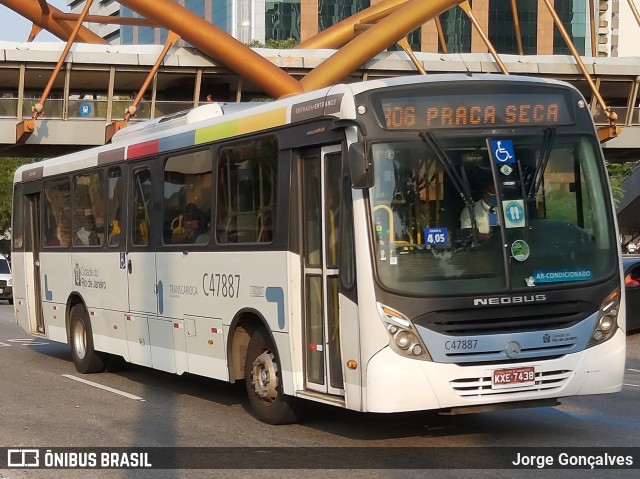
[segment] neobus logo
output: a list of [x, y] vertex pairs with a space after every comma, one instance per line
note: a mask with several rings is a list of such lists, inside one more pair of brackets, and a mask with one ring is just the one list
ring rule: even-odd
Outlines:
[[537, 294], [535, 295], [529, 295], [506, 297], [478, 298], [474, 298], [474, 306], [494, 305], [515, 304], [527, 303], [536, 302], [546, 301], [546, 294]]

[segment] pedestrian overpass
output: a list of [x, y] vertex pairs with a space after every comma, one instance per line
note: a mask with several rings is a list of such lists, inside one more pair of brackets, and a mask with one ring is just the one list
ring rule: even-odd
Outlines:
[[[32, 111], [48, 81], [64, 47], [64, 43], [26, 43], [0, 42], [0, 156], [27, 156], [50, 157], [64, 152], [105, 144], [105, 125], [122, 118], [160, 54], [162, 46], [74, 44], [62, 72], [57, 77], [45, 106], [44, 115], [37, 121], [34, 133], [22, 144], [16, 144], [16, 123], [32, 117]], [[215, 101], [233, 102], [269, 99], [261, 89], [194, 49], [174, 46], [165, 58], [136, 112], [135, 121], [158, 117], [198, 106], [210, 95]], [[618, 116], [618, 125], [623, 127], [620, 135], [604, 144], [605, 154], [610, 161], [629, 161], [640, 158], [640, 116], [638, 93], [640, 82], [640, 57], [584, 58], [585, 66], [606, 102]], [[573, 57], [566, 55], [530, 56], [500, 55], [510, 74], [561, 79], [573, 83], [590, 103], [596, 124], [608, 125], [608, 119], [598, 108], [595, 100]], [[501, 74], [491, 54], [440, 54], [415, 52], [417, 59], [428, 74], [450, 72]], [[255, 49], [257, 53], [295, 78], [302, 78], [334, 53], [331, 49], [289, 50]], [[380, 54], [369, 60], [344, 81], [351, 82], [402, 75], [418, 75], [415, 65], [405, 52], [395, 51]]]
[[[16, 125], [21, 121], [32, 117], [32, 110], [47, 83], [64, 47], [64, 43], [26, 43], [0, 42], [0, 156], [33, 156], [43, 158], [104, 144], [106, 125], [122, 118], [158, 57], [163, 46], [110, 46], [90, 44], [74, 45], [46, 103], [44, 114], [36, 123], [35, 132], [22, 144], [16, 144]], [[195, 49], [176, 47], [169, 52], [137, 110], [133, 122], [159, 117], [195, 107], [205, 102], [209, 95], [219, 102], [264, 101], [269, 99], [262, 90]], [[619, 136], [602, 145], [608, 162], [640, 161], [640, 111], [638, 94], [640, 83], [640, 57], [584, 58], [585, 66], [606, 102], [617, 115], [622, 130]], [[588, 85], [571, 56], [560, 55], [538, 56], [500, 55], [510, 74], [560, 79], [574, 84], [590, 103], [596, 125], [608, 125], [608, 119], [599, 109]], [[416, 57], [428, 74], [437, 73], [502, 74], [490, 54], [437, 54], [416, 52]], [[289, 50], [256, 49], [257, 53], [295, 78], [301, 78], [335, 52], [329, 49]], [[403, 75], [418, 75], [414, 64], [403, 51], [381, 53], [365, 63], [345, 81], [352, 82]], [[625, 194], [617, 208], [621, 232], [629, 238], [640, 235], [640, 169], [622, 184]]]

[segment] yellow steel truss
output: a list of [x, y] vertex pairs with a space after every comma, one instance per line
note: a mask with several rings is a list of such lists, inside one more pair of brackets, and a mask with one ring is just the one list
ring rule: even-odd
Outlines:
[[[107, 43], [80, 24], [84, 21], [165, 27], [172, 32], [163, 52], [140, 91], [139, 96], [155, 73], [159, 64], [175, 41], [181, 37], [204, 53], [223, 64], [243, 78], [259, 86], [268, 94], [277, 98], [320, 88], [340, 82], [374, 56], [396, 43], [407, 53], [419, 73], [426, 72], [411, 50], [406, 38], [409, 33], [429, 21], [435, 21], [442, 50], [447, 52], [439, 16], [449, 9], [458, 6], [466, 13], [502, 72], [509, 73], [476, 18], [468, 0], [383, 0], [302, 42], [296, 47], [301, 49], [330, 48], [338, 51], [298, 81], [248, 47], [173, 0], [119, 0], [120, 4], [141, 15], [144, 18], [119, 18], [90, 15], [86, 6], [82, 15], [64, 13], [49, 5], [46, 0], [0, 0], [3, 4], [34, 23], [29, 41], [43, 28], [67, 42], [67, 47], [74, 41], [94, 43]], [[602, 142], [619, 134], [616, 115], [608, 108], [589, 75], [567, 32], [558, 17], [550, 0], [542, 0], [576, 60], [578, 67], [590, 86], [595, 98], [607, 115], [610, 125], [600, 132]], [[518, 51], [523, 54], [516, 0], [511, 0]], [[23, 137], [33, 131], [33, 124], [39, 115], [36, 110], [32, 120], [19, 124], [18, 135]], [[591, 14], [592, 55], [595, 55], [595, 20]], [[135, 115], [135, 101], [125, 114], [124, 122]], [[39, 103], [41, 110], [50, 89], [48, 85]], [[628, 1], [640, 26], [640, 18], [632, 0]], [[60, 64], [66, 58], [68, 47], [60, 58]], [[111, 128], [119, 128], [123, 123], [115, 123]]]

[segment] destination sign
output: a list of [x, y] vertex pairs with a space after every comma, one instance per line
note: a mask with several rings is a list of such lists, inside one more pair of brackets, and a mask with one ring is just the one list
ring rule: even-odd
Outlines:
[[494, 127], [517, 126], [547, 126], [573, 123], [573, 111], [569, 110], [565, 95], [561, 93], [527, 94], [495, 94], [489, 95], [467, 94], [427, 96], [380, 97], [381, 110], [384, 116], [384, 127], [388, 129], [417, 129], [463, 127]]

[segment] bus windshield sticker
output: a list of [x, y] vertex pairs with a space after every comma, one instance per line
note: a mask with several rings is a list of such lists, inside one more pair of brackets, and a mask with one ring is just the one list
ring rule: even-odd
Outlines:
[[512, 164], [516, 162], [512, 140], [502, 139], [496, 140], [490, 140], [491, 149], [495, 163], [501, 165], [505, 165]]
[[513, 168], [509, 166], [506, 164], [505, 164], [500, 168], [500, 172], [504, 175], [507, 176], [511, 174], [513, 172]]
[[502, 204], [505, 220], [505, 228], [517, 228], [525, 226], [524, 201], [522, 200], [504, 200]]
[[529, 246], [527, 242], [523, 240], [517, 240], [512, 243], [511, 248], [511, 253], [514, 259], [520, 262], [527, 260], [530, 254], [530, 250]]
[[534, 271], [533, 276], [535, 283], [563, 282], [570, 281], [584, 281], [592, 279], [592, 271], [588, 269], [578, 269], [570, 270], [564, 269], [566, 270], [542, 270]]
[[445, 246], [449, 244], [449, 237], [447, 228], [424, 228], [424, 244], [430, 246]]
[[533, 276], [528, 276], [530, 277], [525, 278], [525, 282], [528, 287], [534, 287], [535, 285], [535, 280]]

